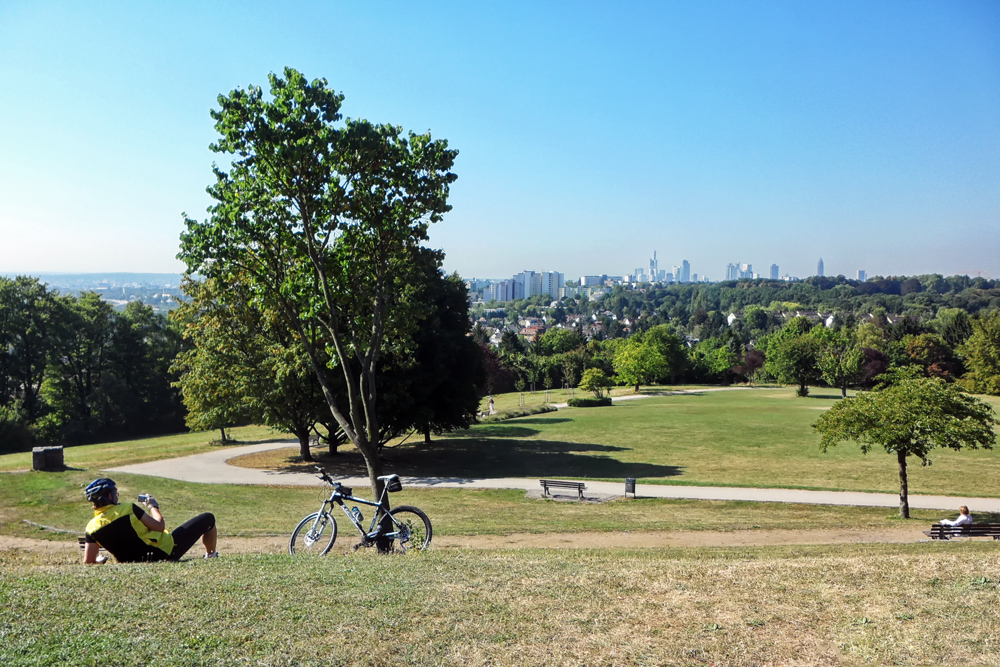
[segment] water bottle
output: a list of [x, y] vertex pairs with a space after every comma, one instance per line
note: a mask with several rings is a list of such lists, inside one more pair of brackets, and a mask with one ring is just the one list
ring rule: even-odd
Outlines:
[[359, 525], [365, 520], [360, 510], [357, 506], [353, 506], [351, 510], [353, 516]]

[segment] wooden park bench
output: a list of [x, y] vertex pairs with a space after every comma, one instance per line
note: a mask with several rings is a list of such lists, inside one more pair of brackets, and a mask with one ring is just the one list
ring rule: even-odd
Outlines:
[[539, 481], [543, 489], [543, 495], [550, 495], [549, 488], [574, 489], [578, 492], [578, 496], [580, 500], [583, 500], [583, 492], [586, 488], [585, 484], [581, 482], [568, 481], [562, 480], [544, 480], [545, 479]]
[[1000, 524], [980, 523], [974, 523], [957, 526], [951, 526], [943, 524], [932, 524], [930, 531], [923, 531], [925, 535], [929, 536], [934, 540], [949, 540], [956, 537], [991, 537], [995, 540], [1000, 540]]

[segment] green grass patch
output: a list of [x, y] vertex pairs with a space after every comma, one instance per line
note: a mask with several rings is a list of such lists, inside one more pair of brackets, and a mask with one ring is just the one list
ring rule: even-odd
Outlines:
[[[900, 522], [892, 509], [741, 502], [638, 498], [597, 504], [558, 502], [528, 498], [522, 490], [406, 489], [392, 496], [393, 503], [416, 505], [429, 514], [437, 536], [508, 535], [518, 533], [585, 532], [630, 532], [684, 530], [728, 531], [790, 529], [856, 529], [875, 530], [932, 523], [944, 515], [937, 510], [912, 510], [912, 522]], [[155, 494], [169, 524], [174, 526], [201, 512], [210, 511], [217, 515], [223, 551], [226, 537], [288, 536], [301, 518], [316, 510], [326, 493], [320, 488], [205, 485], [137, 475], [115, 474], [123, 499], [130, 500], [143, 491]], [[27, 473], [6, 475], [0, 489], [0, 530], [3, 534], [61, 541], [75, 541], [75, 535], [40, 529], [24, 521], [64, 530], [81, 531], [93, 514], [81, 492], [95, 474], [73, 471], [62, 473]], [[341, 531], [354, 531], [345, 521], [340, 521]]]
[[[95, 470], [105, 468], [165, 459], [200, 453], [220, 447], [229, 447], [290, 438], [287, 434], [279, 433], [268, 427], [260, 426], [248, 426], [227, 429], [227, 435], [233, 440], [223, 445], [218, 442], [220, 431], [200, 431], [127, 441], [68, 447], [64, 449], [64, 462], [67, 467]], [[25, 470], [32, 468], [32, 456], [31, 451], [0, 456], [0, 472]]]
[[[572, 409], [495, 423], [477, 425], [468, 430], [437, 436], [430, 445], [412, 437], [401, 445], [384, 449], [387, 470], [406, 475], [456, 477], [559, 477], [615, 481], [634, 476], [642, 483], [819, 489], [897, 493], [899, 487], [895, 458], [878, 449], [865, 456], [855, 444], [843, 443], [824, 454], [819, 448], [820, 438], [811, 424], [839, 398], [839, 391], [813, 388], [809, 397], [796, 397], [794, 388], [725, 390], [623, 401], [611, 407]], [[1000, 459], [996, 451], [932, 451], [933, 466], [922, 467], [918, 459], [909, 461], [909, 493], [994, 497], [1000, 495], [995, 480], [1000, 478]], [[341, 474], [365, 475], [362, 459], [348, 446], [338, 456], [321, 459], [329, 469]], [[289, 451], [262, 455], [255, 467], [301, 469]], [[995, 407], [1000, 407], [997, 397], [985, 398]]]
[[413, 557], [379, 557], [368, 550], [349, 557], [306, 560], [285, 556], [238, 556], [212, 561], [84, 567], [63, 559], [0, 551], [0, 663], [24, 665], [75, 664], [170, 665], [344, 665], [705, 664], [996, 664], [1000, 662], [997, 577], [1000, 555], [993, 545], [983, 543], [731, 549], [430, 552]]

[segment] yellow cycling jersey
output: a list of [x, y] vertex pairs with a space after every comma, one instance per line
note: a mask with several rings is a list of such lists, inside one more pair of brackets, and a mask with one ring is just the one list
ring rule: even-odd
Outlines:
[[86, 533], [113, 555], [120, 562], [130, 562], [160, 559], [171, 554], [174, 546], [173, 538], [169, 531], [151, 531], [140, 519], [146, 512], [134, 504], [130, 503], [126, 505], [109, 505], [95, 509], [95, 515], [86, 528]]

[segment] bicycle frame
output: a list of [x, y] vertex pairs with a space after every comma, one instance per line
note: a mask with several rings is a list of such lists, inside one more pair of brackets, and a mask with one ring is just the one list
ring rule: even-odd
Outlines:
[[[317, 517], [317, 523], [323, 513], [332, 510], [333, 505], [338, 505], [361, 535], [366, 544], [381, 536], [390, 539], [407, 539], [409, 534], [401, 534], [407, 529], [394, 519], [390, 513], [385, 509], [384, 501], [388, 491], [388, 479], [395, 476], [388, 476], [381, 495], [377, 502], [341, 493], [342, 484], [331, 479], [324, 471], [320, 478], [332, 486], [330, 497], [324, 500]], [[355, 516], [347, 504], [349, 502], [376, 508], [367, 531]], [[386, 515], [392, 523], [395, 530], [388, 532], [381, 531], [380, 525]]]

